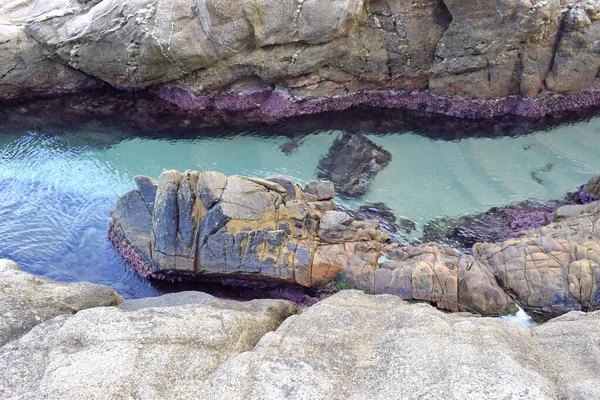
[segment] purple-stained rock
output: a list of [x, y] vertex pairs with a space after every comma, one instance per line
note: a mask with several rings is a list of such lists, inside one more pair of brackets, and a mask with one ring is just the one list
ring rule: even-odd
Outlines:
[[586, 185], [581, 185], [583, 186], [580, 186], [577, 193], [578, 193], [579, 199], [582, 204], [587, 204], [599, 200], [598, 195], [588, 192]]
[[574, 195], [569, 195], [562, 200], [557, 200], [546, 203], [531, 201], [526, 201], [503, 207], [493, 207], [484, 213], [463, 216], [458, 218], [441, 218], [430, 221], [425, 225], [421, 242], [441, 242], [457, 248], [469, 249], [478, 242], [500, 242], [518, 236], [521, 231], [536, 229], [548, 224], [553, 221], [554, 211], [563, 205], [576, 203]]

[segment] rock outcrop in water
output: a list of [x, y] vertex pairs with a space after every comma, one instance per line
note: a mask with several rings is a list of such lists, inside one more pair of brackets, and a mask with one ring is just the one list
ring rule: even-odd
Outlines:
[[112, 218], [111, 237], [114, 242], [121, 243], [120, 249], [142, 274], [157, 278], [173, 276], [194, 276], [225, 279], [234, 278], [300, 285], [306, 287], [319, 286], [334, 279], [342, 267], [354, 270], [372, 270], [376, 267], [383, 237], [378, 221], [355, 221], [345, 213], [333, 211], [335, 191], [331, 182], [312, 181], [303, 189], [288, 178], [280, 176], [263, 179], [238, 176], [226, 176], [217, 172], [167, 171], [162, 173], [157, 182], [145, 177], [136, 177], [139, 189], [126, 193], [111, 211]]
[[[345, 212], [333, 211], [335, 192], [332, 183], [324, 181], [309, 182], [303, 189], [288, 178], [279, 176], [263, 179], [235, 176], [228, 177], [217, 172], [165, 171], [157, 181], [144, 177], [135, 178], [139, 189], [126, 193], [111, 211], [112, 218], [110, 236], [122, 255], [131, 262], [143, 276], [168, 279], [189, 278], [228, 280], [237, 279], [299, 285], [306, 287], [320, 287], [336, 279], [343, 287], [360, 288], [375, 293], [394, 293], [404, 298], [430, 301], [447, 310], [477, 310], [486, 314], [496, 314], [514, 310], [514, 303], [498, 286], [493, 276], [482, 267], [464, 269], [468, 262], [451, 249], [438, 246], [417, 248], [413, 251], [390, 244], [384, 251], [395, 260], [378, 268], [387, 236], [381, 232], [378, 220], [357, 221]], [[471, 294], [460, 292], [462, 286]]]
[[319, 288], [335, 279], [339, 286], [362, 289], [374, 294], [394, 294], [406, 299], [428, 301], [445, 310], [497, 314], [515, 311], [517, 302], [543, 320], [574, 310], [592, 311], [600, 308], [600, 202], [560, 207], [551, 218], [554, 222], [503, 241], [476, 243], [470, 255], [461, 254], [449, 247], [435, 243], [412, 246], [389, 242], [376, 220], [357, 221], [345, 212], [335, 211], [333, 184], [323, 181], [312, 181], [303, 189], [288, 178], [280, 175], [264, 179], [224, 175], [217, 172], [165, 171], [157, 182], [145, 177], [136, 177], [139, 189], [126, 193], [112, 210], [110, 236], [122, 255], [144, 276], [169, 279], [186, 278], [263, 281]]
[[[243, 111], [248, 119], [270, 121], [289, 116], [348, 108], [360, 104], [388, 107], [400, 107], [465, 117], [484, 117], [503, 114], [541, 115], [571, 108], [599, 105], [600, 95], [585, 90], [598, 88], [599, 59], [596, 44], [600, 37], [600, 6], [593, 0], [501, 0], [493, 2], [462, 0], [377, 0], [253, 1], [230, 0], [218, 2], [185, 0], [164, 1], [78, 0], [24, 1], [0, 0], [0, 48], [3, 56], [0, 62], [0, 99], [9, 99], [78, 91], [107, 84], [126, 90], [150, 89], [161, 99], [181, 109], [216, 114], [228, 111]], [[553, 98], [554, 94], [566, 94], [565, 98]], [[524, 98], [505, 98], [514, 95]]]
[[31, 398], [89, 399], [112, 398], [175, 399], [188, 398], [217, 399], [364, 399], [368, 398], [439, 399], [522, 399], [526, 400], [593, 399], [600, 397], [598, 382], [600, 358], [597, 340], [600, 335], [600, 314], [573, 312], [536, 327], [521, 326], [497, 319], [443, 313], [425, 304], [409, 304], [394, 296], [373, 296], [350, 290], [341, 292], [295, 315], [289, 303], [273, 300], [257, 300], [246, 303], [219, 300], [201, 293], [179, 293], [152, 299], [126, 301], [119, 307], [84, 310], [72, 316], [61, 316], [38, 326], [21, 338], [0, 348], [0, 399]]
[[337, 192], [348, 195], [360, 195], [366, 192], [371, 181], [377, 173], [388, 165], [392, 157], [390, 153], [362, 135], [344, 133], [334, 141], [327, 154], [320, 160], [317, 174], [320, 179], [324, 179], [334, 182]]
[[432, 220], [425, 224], [421, 241], [426, 242], [440, 242], [456, 248], [469, 249], [479, 242], [499, 242], [518, 237], [521, 231], [536, 229], [546, 225], [552, 222], [556, 210], [563, 205], [576, 204], [579, 200], [575, 192], [560, 200], [553, 200], [545, 203], [529, 200], [502, 207], [493, 207], [482, 213], [466, 215], [456, 218], [443, 217]]

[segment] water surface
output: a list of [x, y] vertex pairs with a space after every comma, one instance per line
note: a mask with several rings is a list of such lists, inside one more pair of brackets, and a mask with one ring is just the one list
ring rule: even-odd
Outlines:
[[[93, 121], [58, 127], [40, 125], [38, 121], [30, 126], [22, 122], [18, 125], [0, 122], [0, 257], [13, 259], [28, 271], [63, 281], [90, 281], [110, 285], [126, 297], [139, 297], [155, 295], [165, 291], [137, 277], [119, 258], [107, 238], [109, 210], [121, 194], [135, 187], [133, 181], [135, 174], [156, 177], [165, 169], [217, 170], [229, 175], [236, 174], [264, 177], [277, 173], [287, 175], [302, 183], [315, 179], [318, 162], [341, 133], [341, 129], [320, 129], [294, 136], [284, 128], [254, 129], [233, 134], [224, 129], [217, 136], [213, 130], [209, 135], [201, 129], [183, 134], [156, 135], [149, 132], [139, 135]], [[600, 171], [600, 117], [591, 119], [518, 136], [465, 138], [454, 140], [443, 140], [431, 134], [431, 128], [383, 134], [365, 129], [362, 133], [389, 151], [393, 157], [391, 164], [374, 179], [370, 189], [361, 199], [341, 199], [346, 206], [356, 207], [366, 202], [385, 202], [397, 215], [416, 222], [417, 229], [412, 235], [416, 239], [426, 221], [443, 216], [455, 217], [527, 199], [547, 200], [561, 197]], [[293, 148], [290, 153], [284, 153], [281, 146]]]

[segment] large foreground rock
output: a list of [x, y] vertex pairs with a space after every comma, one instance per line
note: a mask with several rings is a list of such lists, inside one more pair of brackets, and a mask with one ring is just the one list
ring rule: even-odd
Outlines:
[[299, 315], [288, 318], [278, 330], [265, 336], [253, 350], [228, 360], [213, 374], [209, 398], [218, 398], [219, 394], [231, 399], [255, 398], [260, 399], [290, 398], [333, 399], [395, 398], [410, 399], [554, 399], [558, 398], [587, 399], [600, 397], [600, 388], [597, 384], [600, 374], [600, 350], [597, 343], [600, 332], [600, 314], [573, 313], [534, 328], [515, 325], [496, 319], [442, 313], [427, 305], [410, 305], [392, 296], [370, 296], [354, 291], [345, 291], [319, 303]]
[[73, 316], [61, 316], [38, 326], [23, 338], [0, 349], [0, 398], [105, 399], [120, 398], [163, 399], [200, 398], [213, 371], [229, 358], [252, 349], [262, 336], [278, 327], [282, 320], [292, 313], [293, 307], [288, 302], [277, 300], [256, 300], [246, 303], [223, 301], [202, 293], [186, 292], [158, 298], [124, 302], [121, 307], [100, 308], [82, 311]]
[[533, 328], [513, 324], [498, 319], [443, 313], [426, 304], [409, 304], [394, 296], [371, 296], [358, 291], [343, 291], [296, 315], [288, 316], [292, 309], [288, 303], [270, 300], [245, 303], [224, 302], [202, 294], [186, 293], [124, 304], [119, 308], [101, 308], [82, 311], [74, 316], [62, 316], [38, 326], [22, 338], [0, 348], [0, 398], [103, 399], [110, 398], [299, 399], [421, 399], [591, 399], [600, 397], [600, 352], [597, 341], [600, 336], [600, 314], [574, 312]]
[[16, 263], [8, 260], [0, 260], [0, 346], [18, 338], [42, 322], [63, 314], [73, 314], [83, 309], [117, 305], [123, 301], [122, 297], [109, 287], [85, 282], [77, 283], [60, 283], [22, 271]]

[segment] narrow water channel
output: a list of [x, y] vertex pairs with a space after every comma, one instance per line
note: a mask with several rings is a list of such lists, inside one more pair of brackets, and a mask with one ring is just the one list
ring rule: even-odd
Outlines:
[[[264, 177], [277, 173], [287, 175], [302, 183], [315, 178], [319, 160], [344, 129], [319, 129], [297, 136], [270, 127], [267, 134], [260, 129], [206, 134], [200, 129], [193, 133], [161, 135], [144, 134], [138, 136], [95, 121], [82, 122], [59, 128], [42, 126], [37, 119], [34, 124], [0, 122], [0, 257], [16, 260], [25, 270], [63, 281], [89, 281], [110, 285], [127, 298], [158, 295], [165, 290], [138, 278], [119, 258], [107, 239], [109, 210], [120, 195], [134, 187], [133, 176], [138, 175], [157, 177], [165, 169], [217, 170], [229, 175], [234, 174]], [[399, 217], [414, 221], [416, 228], [408, 239], [418, 239], [426, 222], [444, 216], [454, 217], [484, 211], [492, 206], [504, 205], [527, 199], [548, 200], [561, 197], [600, 171], [600, 118], [594, 118], [520, 135], [493, 137], [469, 137], [453, 140], [444, 140], [430, 134], [430, 129], [382, 133], [366, 130], [359, 132], [392, 153], [392, 161], [373, 181], [368, 192], [359, 199], [340, 199], [344, 205], [355, 208], [366, 202], [384, 202]]]

